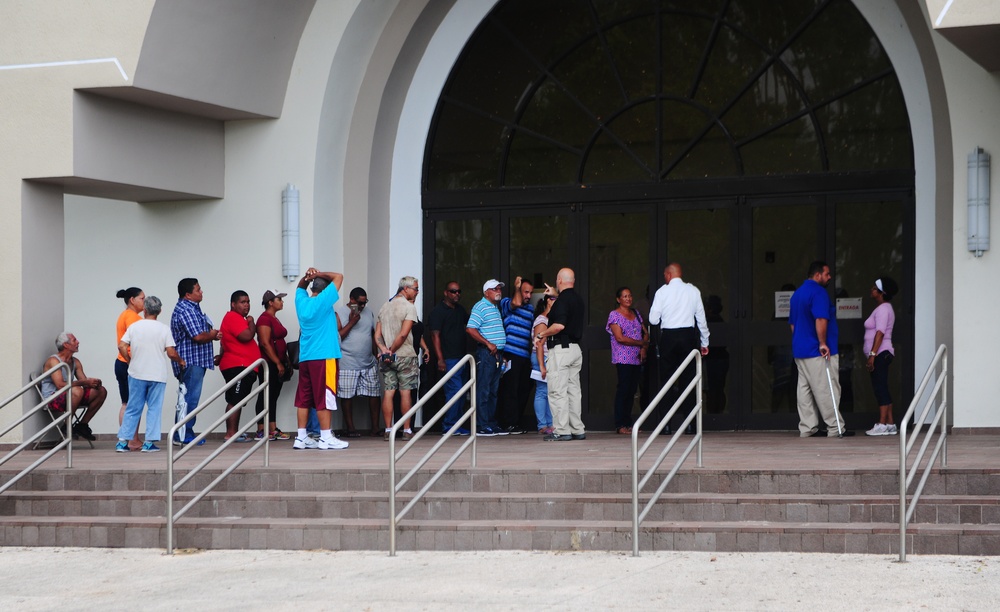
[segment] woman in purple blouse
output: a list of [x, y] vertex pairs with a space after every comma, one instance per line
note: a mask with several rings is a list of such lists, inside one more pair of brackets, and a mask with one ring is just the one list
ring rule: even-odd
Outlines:
[[616, 293], [618, 307], [609, 314], [606, 329], [611, 336], [612, 362], [616, 367], [618, 375], [618, 382], [615, 395], [615, 426], [618, 434], [632, 434], [631, 408], [640, 378], [641, 364], [646, 360], [646, 352], [649, 342], [647, 329], [639, 313], [632, 307], [633, 297], [629, 287], [620, 287]]
[[892, 343], [892, 332], [895, 318], [893, 309], [890, 302], [898, 290], [897, 284], [890, 278], [883, 276], [874, 282], [870, 295], [878, 304], [864, 324], [865, 333], [863, 346], [867, 356], [867, 368], [870, 373], [873, 387], [880, 413], [879, 422], [875, 424], [871, 430], [866, 431], [866, 435], [873, 436], [897, 435], [898, 431], [894, 423], [892, 412], [892, 402], [888, 382], [888, 369], [894, 357], [894, 349]]

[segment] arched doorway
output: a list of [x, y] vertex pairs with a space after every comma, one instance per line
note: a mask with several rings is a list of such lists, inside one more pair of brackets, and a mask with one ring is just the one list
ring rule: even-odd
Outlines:
[[[801, 283], [809, 260], [826, 259], [834, 268], [833, 291], [847, 299], [865, 296], [874, 277], [885, 272], [913, 286], [913, 152], [907, 113], [893, 67], [870, 27], [848, 0], [720, 0], [697, 4], [663, 0], [622, 3], [570, 0], [540, 4], [523, 0], [500, 1], [468, 42], [439, 100], [424, 163], [425, 267], [428, 307], [451, 278], [475, 288], [486, 278], [525, 275], [538, 282], [551, 280], [560, 265], [577, 269], [578, 286], [588, 299], [585, 378], [585, 418], [590, 428], [605, 428], [610, 421], [614, 377], [604, 325], [617, 286], [629, 285], [638, 296], [659, 286], [664, 264], [677, 260], [685, 265], [685, 279], [699, 286], [712, 316], [706, 399], [709, 426], [721, 428], [792, 428], [796, 421], [787, 323], [776, 308], [781, 292]], [[843, 408], [850, 425], [866, 424], [874, 407], [860, 358], [861, 319], [841, 320]], [[912, 387], [912, 352], [895, 370], [897, 398]], [[896, 333], [904, 347], [913, 337], [912, 317], [901, 317]], [[912, 296], [900, 296], [896, 311], [913, 313]]]

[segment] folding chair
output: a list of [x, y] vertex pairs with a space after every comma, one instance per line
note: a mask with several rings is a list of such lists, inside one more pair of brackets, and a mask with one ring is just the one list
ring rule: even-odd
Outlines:
[[[58, 419], [61, 413], [53, 410], [50, 403], [45, 406], [44, 412], [49, 418], [51, 423]], [[71, 428], [75, 428], [86, 411], [77, 411], [71, 417]], [[57, 444], [66, 439], [65, 434], [65, 428], [61, 426], [53, 429], [59, 434], [59, 439], [50, 442]], [[42, 392], [41, 381], [34, 384], [40, 402], [45, 400]], [[38, 439], [32, 447], [33, 450], [37, 450], [38, 446], [46, 439], [43, 437]], [[29, 373], [29, 381], [34, 380], [40, 375], [36, 372]], [[94, 446], [91, 441], [86, 440], [92, 450]]]

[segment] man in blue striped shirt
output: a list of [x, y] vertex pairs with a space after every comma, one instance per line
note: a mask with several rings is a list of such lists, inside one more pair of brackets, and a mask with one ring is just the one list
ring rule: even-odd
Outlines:
[[515, 280], [513, 297], [500, 300], [500, 310], [505, 330], [506, 342], [504, 357], [510, 364], [509, 370], [503, 375], [499, 392], [499, 419], [501, 430], [511, 434], [522, 434], [525, 430], [520, 424], [531, 386], [530, 374], [531, 370], [530, 356], [532, 348], [533, 309], [531, 305], [532, 284], [518, 276]]
[[506, 344], [506, 337], [501, 316], [497, 306], [501, 299], [504, 284], [492, 278], [483, 285], [483, 298], [473, 306], [466, 328], [467, 333], [477, 344], [475, 356], [477, 371], [477, 410], [477, 436], [489, 436], [506, 435], [506, 431], [501, 431], [496, 419], [497, 394], [503, 365], [503, 350]]

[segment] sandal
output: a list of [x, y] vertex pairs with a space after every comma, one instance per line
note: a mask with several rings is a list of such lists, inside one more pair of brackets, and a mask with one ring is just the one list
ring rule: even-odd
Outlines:
[[629, 427], [620, 427], [616, 430], [618, 434], [627, 435], [631, 435], [633, 430]]
[[[234, 443], [245, 443], [253, 441], [247, 434], [243, 433], [235, 437]], [[232, 439], [231, 437], [226, 440]]]
[[281, 440], [286, 440], [290, 439], [290, 435], [286, 433], [277, 428], [270, 433], [270, 441]]

